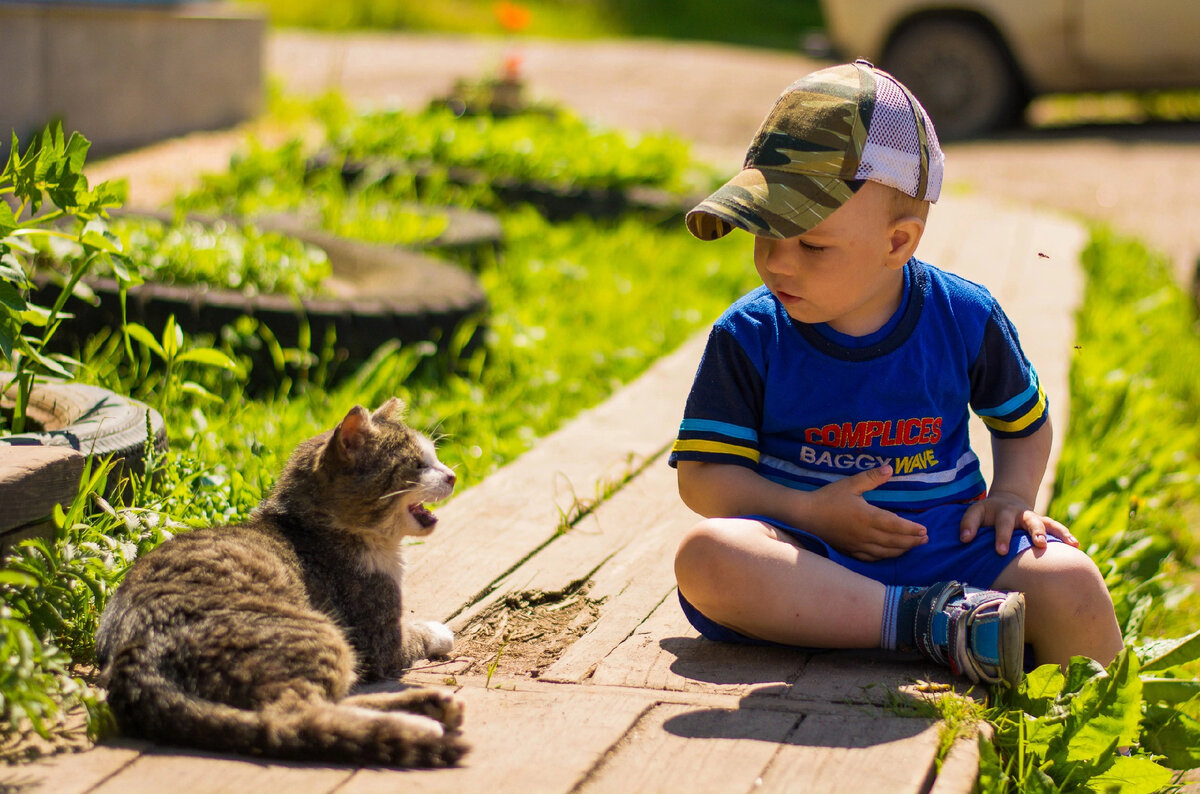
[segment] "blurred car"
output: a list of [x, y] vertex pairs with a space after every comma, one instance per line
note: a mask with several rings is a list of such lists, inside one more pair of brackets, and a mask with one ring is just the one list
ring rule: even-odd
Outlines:
[[1196, 45], [1200, 22], [1200, 3], [1195, 0], [821, 0], [829, 40], [839, 55], [848, 59], [865, 57], [906, 83], [930, 113], [941, 138], [965, 138], [1019, 121], [1027, 104], [1036, 95], [1054, 92], [1167, 89], [1200, 85], [1200, 46]]

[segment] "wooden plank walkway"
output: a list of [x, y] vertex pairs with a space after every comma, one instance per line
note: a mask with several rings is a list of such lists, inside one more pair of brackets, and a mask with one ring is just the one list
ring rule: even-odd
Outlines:
[[[603, 404], [578, 417], [515, 462], [441, 508], [439, 530], [424, 543], [408, 547], [406, 606], [420, 616], [448, 620], [458, 635], [457, 658], [413, 669], [403, 681], [455, 689], [467, 706], [465, 732], [474, 749], [457, 769], [404, 771], [344, 768], [227, 757], [118, 740], [81, 754], [0, 770], [0, 792], [84, 794], [276, 791], [351, 794], [382, 792], [597, 792], [866, 791], [959, 794], [971, 791], [979, 759], [974, 741], [958, 741], [939, 768], [937, 757], [941, 726], [919, 709], [922, 681], [949, 682], [946, 672], [917, 660], [890, 658], [879, 652], [802, 652], [786, 649], [725, 646], [701, 640], [684, 620], [676, 602], [671, 560], [680, 533], [697, 519], [680, 503], [666, 457], [704, 341], [700, 334]], [[939, 203], [922, 251], [930, 260], [989, 285], [1007, 307], [1051, 397], [1059, 436], [1066, 423], [1066, 380], [1083, 232], [1074, 222], [954, 195]]]

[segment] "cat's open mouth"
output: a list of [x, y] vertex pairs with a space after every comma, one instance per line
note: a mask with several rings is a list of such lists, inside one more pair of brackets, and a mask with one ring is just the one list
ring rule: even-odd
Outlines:
[[422, 528], [428, 529], [434, 526], [437, 522], [437, 517], [427, 508], [421, 503], [413, 503], [408, 506], [408, 510]]

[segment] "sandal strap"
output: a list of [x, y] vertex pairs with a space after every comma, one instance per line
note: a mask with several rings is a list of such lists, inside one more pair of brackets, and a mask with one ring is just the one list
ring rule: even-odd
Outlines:
[[919, 600], [914, 619], [914, 640], [919, 651], [927, 657], [941, 664], [954, 666], [946, 650], [951, 647], [950, 636], [951, 623], [950, 616], [946, 612], [946, 605], [952, 600], [962, 595], [965, 589], [960, 583], [951, 581], [936, 584], [928, 588]]
[[1024, 603], [1022, 594], [978, 589], [955, 582], [944, 582], [932, 586], [923, 594], [916, 610], [914, 639], [918, 648], [927, 658], [950, 667], [954, 673], [967, 675], [972, 681], [994, 683], [1006, 682], [1015, 685], [1023, 672], [1023, 621]]

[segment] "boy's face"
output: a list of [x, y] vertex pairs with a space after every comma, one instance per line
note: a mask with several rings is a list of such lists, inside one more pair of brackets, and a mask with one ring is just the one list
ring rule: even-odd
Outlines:
[[[842, 333], [860, 337], [880, 329], [898, 308], [903, 292], [902, 269], [912, 250], [896, 246], [907, 241], [912, 224], [919, 224], [917, 239], [924, 224], [913, 218], [894, 220], [889, 189], [868, 180], [852, 198], [809, 232], [785, 240], [755, 236], [754, 261], [760, 277], [794, 320], [810, 324], [823, 322]], [[909, 232], [897, 232], [900, 227], [907, 227]]]

